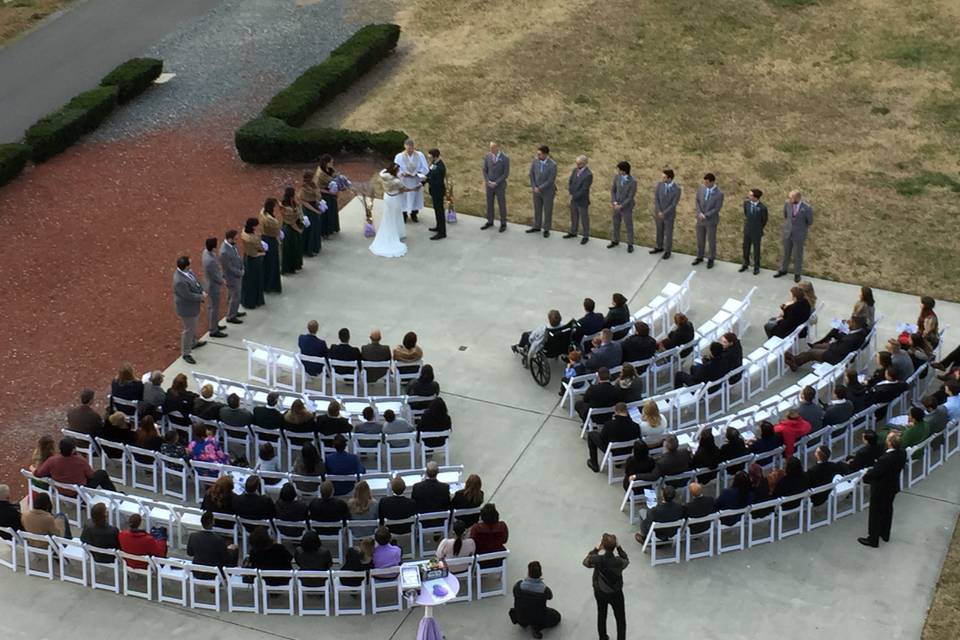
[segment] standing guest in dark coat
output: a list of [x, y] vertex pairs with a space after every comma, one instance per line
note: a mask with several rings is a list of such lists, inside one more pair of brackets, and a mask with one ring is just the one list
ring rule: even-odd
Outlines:
[[[615, 406], [613, 418], [608, 421], [598, 430], [589, 432], [587, 438], [589, 457], [586, 464], [593, 472], [599, 472], [600, 468], [597, 459], [599, 449], [605, 452], [610, 442], [625, 442], [639, 439], [641, 435], [639, 426], [629, 416], [626, 404], [619, 401]], [[613, 454], [618, 455], [624, 452], [623, 450], [614, 450]]]
[[893, 514], [893, 503], [896, 495], [900, 490], [900, 475], [908, 460], [906, 454], [900, 447], [900, 435], [892, 431], [886, 438], [886, 450], [863, 477], [863, 481], [869, 484], [871, 488], [870, 497], [868, 531], [867, 537], [857, 538], [860, 544], [876, 548], [880, 539], [889, 543]]
[[552, 591], [544, 583], [542, 579], [542, 568], [540, 562], [535, 561], [528, 563], [528, 573], [527, 577], [516, 582], [513, 588], [514, 602], [514, 607], [509, 610], [509, 617], [512, 623], [519, 625], [523, 628], [531, 627], [533, 638], [543, 638], [542, 630], [557, 626], [561, 620], [560, 613], [554, 609], [546, 606], [547, 601], [551, 600], [553, 596]]
[[608, 606], [613, 608], [617, 629], [617, 640], [626, 640], [626, 626], [622, 572], [629, 564], [629, 557], [619, 545], [614, 534], [604, 533], [599, 544], [586, 555], [582, 565], [593, 570], [592, 584], [598, 611], [598, 632], [601, 640], [607, 640], [606, 623]]
[[446, 237], [445, 203], [446, 189], [445, 183], [446, 167], [440, 156], [440, 151], [436, 148], [431, 148], [428, 153], [430, 163], [426, 179], [435, 215], [436, 225], [428, 230], [435, 233], [430, 240], [438, 240]]
[[80, 405], [72, 408], [67, 412], [67, 426], [69, 430], [79, 433], [90, 435], [94, 435], [102, 423], [103, 418], [91, 405], [95, 396], [94, 390], [85, 389], [81, 392], [80, 399]]
[[[307, 325], [307, 329], [308, 333], [300, 335], [298, 339], [298, 346], [300, 354], [315, 358], [326, 358], [328, 354], [327, 343], [316, 335], [319, 328], [319, 323], [315, 320], [310, 320]], [[311, 376], [319, 376], [323, 374], [325, 364], [303, 361], [304, 370]]]
[[751, 249], [753, 253], [753, 274], [758, 275], [760, 267], [761, 243], [764, 229], [768, 221], [768, 210], [765, 204], [760, 201], [762, 190], [754, 188], [748, 192], [748, 197], [743, 203], [744, 220], [743, 231], [743, 256], [742, 265], [738, 272], [745, 272], [749, 269]]
[[[586, 420], [587, 414], [590, 409], [609, 408], [617, 404], [621, 397], [621, 391], [610, 382], [610, 375], [608, 367], [601, 367], [597, 372], [597, 382], [589, 387], [581, 400], [576, 402], [575, 409], [582, 420]], [[596, 423], [603, 423], [610, 419], [611, 415], [598, 415], [592, 420]]]
[[622, 350], [622, 358], [624, 362], [638, 362], [647, 360], [651, 358], [656, 354], [657, 348], [656, 340], [650, 334], [650, 329], [648, 323], [639, 320], [634, 326], [635, 331], [634, 335], [629, 336], [621, 342]]

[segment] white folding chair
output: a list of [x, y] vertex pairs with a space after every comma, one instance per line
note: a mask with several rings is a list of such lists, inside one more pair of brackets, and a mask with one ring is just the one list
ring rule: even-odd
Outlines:
[[272, 369], [270, 355], [270, 348], [268, 345], [257, 343], [244, 339], [243, 344], [247, 351], [247, 366], [248, 370], [247, 377], [250, 381], [270, 386]]
[[76, 443], [76, 451], [87, 457], [88, 462], [92, 468], [95, 464], [95, 457], [98, 452], [96, 445], [93, 439], [90, 435], [77, 432], [66, 429], [62, 429], [63, 435], [72, 437]]
[[[353, 453], [361, 457], [364, 461], [365, 468], [369, 471], [381, 471], [383, 467], [382, 442], [382, 435], [374, 434], [354, 434], [352, 441], [352, 445]], [[371, 458], [375, 459], [375, 464], [370, 463]]]
[[107, 400], [113, 405], [115, 410], [120, 412], [127, 416], [127, 422], [130, 423], [132, 422], [135, 430], [139, 429], [139, 402], [128, 400], [109, 395]]
[[[262, 614], [267, 615], [276, 614], [293, 615], [295, 603], [294, 592], [294, 572], [290, 570], [260, 570], [259, 575]], [[281, 606], [277, 604], [278, 601], [285, 604]]]
[[[0, 527], [0, 547], [3, 551], [0, 555], [0, 566], [4, 566], [16, 573], [18, 566], [18, 556], [21, 543], [20, 539], [16, 532], [11, 528], [7, 527]], [[6, 556], [9, 555], [9, 560]]]
[[[834, 521], [846, 516], [854, 514], [857, 510], [858, 484], [860, 483], [862, 475], [859, 471], [846, 476], [839, 482], [834, 485], [834, 489], [830, 497], [832, 503], [833, 515]], [[845, 507], [842, 504], [849, 499], [849, 506]]]
[[[116, 549], [106, 549], [90, 545], [84, 545], [89, 560], [90, 574], [90, 585], [94, 590], [99, 589], [110, 591], [119, 594], [121, 589], [120, 564]], [[105, 572], [111, 579], [107, 581], [99, 581], [98, 576], [98, 570]]]
[[[478, 600], [488, 597], [506, 594], [507, 562], [510, 551], [506, 550], [481, 554], [477, 554], [475, 571], [476, 583], [476, 596]], [[485, 577], [494, 580], [496, 585], [494, 588], [485, 588], [483, 581]], [[482, 565], [487, 562], [489, 566]]]
[[[149, 601], [153, 599], [154, 566], [150, 561], [150, 557], [130, 554], [121, 550], [117, 552], [120, 559], [123, 583], [123, 592], [125, 596], [141, 598]], [[132, 584], [134, 577], [139, 577], [145, 585], [145, 590], [139, 590]]]
[[[703, 557], [712, 557], [714, 554], [715, 523], [718, 520], [716, 514], [709, 514], [706, 516], [687, 519], [686, 525], [683, 529], [683, 535], [685, 543], [685, 558], [687, 561]], [[705, 549], [695, 553], [692, 549], [694, 541], [699, 539], [706, 539], [707, 543]]]
[[[717, 537], [717, 553], [720, 555], [733, 551], [744, 550], [746, 541], [745, 530], [745, 518], [748, 508], [722, 510], [718, 512], [716, 521]], [[735, 543], [724, 545], [724, 533], [731, 533], [735, 534]], [[727, 524], [722, 520], [731, 518], [735, 518], [735, 521]]]
[[460, 586], [457, 597], [450, 601], [455, 602], [471, 601], [473, 598], [473, 586], [475, 565], [475, 557], [472, 555], [464, 557], [448, 557], [445, 560], [449, 573], [458, 579]]
[[344, 535], [342, 523], [321, 522], [311, 521], [311, 529], [316, 532], [322, 545], [328, 548], [333, 548], [331, 552], [333, 561], [338, 564], [345, 557], [344, 550]]
[[84, 503], [79, 492], [75, 486], [57, 482], [50, 479], [48, 482], [55, 512], [62, 513], [66, 516], [69, 523], [75, 527], [81, 527], [83, 523], [83, 517]]
[[297, 383], [297, 379], [301, 364], [295, 352], [274, 347], [270, 347], [270, 354], [272, 387], [279, 389], [283, 389], [291, 391], [300, 391], [301, 389]]
[[[94, 438], [101, 452], [100, 463], [101, 470], [107, 471], [112, 482], [125, 486], [127, 486], [127, 475], [128, 467], [127, 452], [124, 444], [105, 440], [101, 438]], [[110, 473], [111, 462], [115, 462], [119, 465], [120, 471], [120, 475], [114, 475]]]
[[[386, 567], [377, 569], [370, 569], [368, 573], [370, 582], [372, 614], [391, 611], [401, 611], [403, 607], [403, 594], [401, 588], [399, 567]], [[392, 595], [386, 604], [380, 603], [383, 596], [379, 595], [383, 590]]]
[[[158, 456], [157, 452], [126, 444], [127, 457], [131, 466], [131, 486], [136, 489], [142, 489], [157, 493], [159, 473]], [[142, 474], [144, 480], [140, 480]]]
[[219, 422], [219, 431], [223, 444], [223, 450], [229, 454], [232, 446], [236, 446], [242, 450], [246, 460], [255, 462], [256, 458], [253, 454], [252, 449], [252, 444], [253, 438], [250, 433], [249, 429], [249, 425], [239, 426], [234, 426]]
[[[402, 557], [405, 559], [415, 559], [417, 551], [417, 534], [416, 530], [417, 520], [416, 516], [403, 519], [383, 519], [383, 525], [388, 528], [402, 550]], [[409, 546], [409, 550], [406, 550], [401, 538], [408, 538]]]
[[[296, 353], [295, 357], [299, 365], [299, 373], [301, 385], [300, 392], [307, 393], [311, 391], [318, 391], [322, 394], [327, 394], [327, 380], [326, 357], [308, 356], [301, 353]], [[307, 372], [306, 365], [318, 365], [322, 368], [318, 374], [311, 374]], [[319, 389], [313, 389], [309, 386], [312, 381], [319, 381]]]
[[220, 476], [223, 475], [223, 465], [217, 463], [205, 462], [197, 460], [192, 460], [190, 464], [194, 481], [194, 489], [196, 502], [201, 503], [208, 488], [213, 485]]
[[[652, 522], [649, 527], [640, 552], [646, 552], [649, 546], [651, 557], [651, 567], [663, 564], [679, 563], [681, 559], [681, 535], [685, 520], [681, 518], [670, 522]], [[672, 553], [667, 557], [658, 559], [657, 554], [657, 548], [670, 545], [673, 549]], [[663, 529], [670, 537], [662, 538], [656, 534]]]
[[[184, 567], [188, 575], [191, 608], [217, 611], [221, 610], [221, 596], [224, 586], [224, 579], [220, 569], [216, 567], [212, 567], [185, 562]], [[213, 601], [209, 602], [202, 601], [198, 596], [208, 590], [212, 591]]]
[[373, 537], [375, 531], [379, 525], [379, 519], [359, 520], [355, 520], [351, 519], [346, 522], [347, 538], [347, 543], [350, 547], [354, 546], [357, 541], [367, 538]]
[[[810, 531], [823, 526], [829, 526], [833, 521], [833, 501], [831, 498], [834, 488], [833, 482], [810, 490], [806, 499], [806, 530]], [[816, 512], [823, 512], [821, 517]], [[815, 504], [821, 500], [820, 504]]]
[[226, 585], [228, 612], [241, 612], [260, 613], [260, 587], [259, 573], [256, 569], [233, 567], [224, 567], [223, 572], [226, 577]]
[[[780, 498], [774, 498], [751, 505], [746, 524], [747, 528], [747, 548], [767, 543], [772, 543], [776, 538], [776, 521], [778, 508], [781, 503]], [[767, 535], [761, 535], [757, 533], [759, 527], [765, 524], [767, 528]]]
[[[425, 431], [419, 433], [418, 435], [420, 454], [420, 465], [425, 468], [429, 458], [432, 458], [442, 465], [450, 465], [450, 446], [451, 430], [446, 430], [437, 432]], [[442, 444], [428, 445], [425, 440], [442, 439]], [[440, 451], [443, 455], [443, 461], [441, 462], [437, 459], [437, 455]]]
[[606, 467], [607, 471], [608, 484], [613, 484], [615, 481], [623, 479], [623, 475], [614, 476], [614, 468], [623, 464], [632, 454], [632, 447], [637, 440], [633, 439], [628, 441], [610, 442], [608, 444], [599, 465], [601, 470]]
[[[391, 391], [391, 378], [393, 374], [392, 361], [369, 361], [363, 360], [361, 363], [361, 370], [360, 374], [364, 395], [370, 395], [369, 389], [372, 385], [383, 382], [385, 395], [390, 395]], [[382, 376], [375, 381], [369, 380], [371, 372], [383, 372]]]
[[[417, 440], [417, 432], [412, 433], [394, 434], [385, 434], [384, 438], [387, 468], [388, 472], [415, 468], [415, 452]], [[406, 466], [394, 466], [393, 461], [394, 455], [408, 456], [409, 461]]]
[[396, 393], [402, 393], [408, 382], [418, 378], [423, 364], [422, 360], [418, 361], [405, 363], [394, 362], [394, 389]]
[[[328, 358], [328, 370], [331, 383], [331, 393], [335, 396], [340, 395], [344, 395], [344, 386], [349, 385], [350, 393], [356, 395], [360, 393], [360, 368], [357, 361], [336, 360]], [[338, 391], [338, 384], [341, 386]]]
[[[334, 615], [366, 615], [366, 599], [367, 571], [351, 571], [337, 570], [331, 572], [331, 580], [333, 584], [334, 596]], [[346, 594], [356, 594], [358, 604], [352, 607], [342, 604], [341, 596]], [[360, 580], [359, 584], [344, 584], [343, 580]]]
[[[151, 557], [150, 561], [157, 576], [157, 585], [158, 601], [175, 604], [184, 607], [188, 606], [190, 589], [189, 584], [190, 576], [185, 568], [186, 562], [175, 558], [167, 558]], [[171, 582], [179, 586], [179, 596], [171, 595], [168, 586]]]
[[[298, 604], [297, 602], [298, 615], [303, 616], [311, 615], [330, 616], [330, 571], [315, 571], [295, 570], [294, 578], [297, 594]], [[314, 607], [308, 606], [308, 598], [321, 598], [323, 607]]]
[[[439, 542], [438, 538], [441, 538], [448, 533], [450, 526], [450, 511], [440, 511], [438, 512], [430, 512], [418, 514], [416, 525], [418, 546], [420, 557], [429, 557], [435, 554]], [[432, 537], [432, 544], [428, 547], [427, 540]]]
[[650, 481], [638, 480], [634, 480], [628, 487], [621, 502], [620, 511], [623, 511], [625, 507], [629, 504], [629, 517], [631, 526], [636, 521], [638, 511], [645, 507], [646, 501], [644, 490], [649, 489], [656, 492], [659, 487], [659, 480]]
[[[89, 583], [87, 559], [87, 554], [83, 544], [79, 539], [68, 539], [56, 536], [51, 536], [58, 560], [60, 577], [61, 581], [75, 583], [86, 587]], [[79, 576], [72, 575], [70, 571], [73, 567], [79, 570]]]
[[[782, 540], [793, 535], [802, 534], [804, 529], [804, 514], [807, 496], [809, 495], [809, 490], [803, 492], [782, 498], [781, 503], [777, 509], [777, 520], [778, 540]], [[797, 519], [796, 527], [784, 527], [784, 519], [795, 516]]]
[[54, 575], [54, 550], [50, 543], [50, 537], [43, 535], [34, 534], [24, 531], [18, 533], [23, 543], [25, 572], [27, 576], [43, 577], [53, 581]]

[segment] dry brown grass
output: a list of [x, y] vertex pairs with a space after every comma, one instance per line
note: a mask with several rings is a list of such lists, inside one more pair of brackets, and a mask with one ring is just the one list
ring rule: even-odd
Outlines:
[[955, 527], [952, 543], [944, 562], [939, 580], [923, 631], [922, 640], [952, 640], [957, 637], [960, 626], [960, 527]]
[[37, 24], [39, 21], [69, 4], [70, 0], [0, 0], [0, 44], [6, 43]]
[[[698, 0], [587, 0], [575, 4], [543, 0], [415, 0], [404, 3], [395, 19], [404, 28], [400, 52], [331, 109], [320, 115], [318, 121], [358, 128], [403, 128], [424, 146], [440, 146], [459, 189], [458, 208], [472, 212], [482, 211], [481, 157], [489, 139], [498, 139], [514, 163], [507, 201], [514, 221], [528, 221], [532, 214], [525, 174], [536, 145], [548, 143], [561, 166], [570, 168], [577, 153], [588, 153], [595, 175], [592, 215], [595, 234], [608, 234], [610, 216], [605, 197], [617, 160], [629, 159], [641, 184], [652, 186], [663, 166], [673, 166], [685, 190], [676, 235], [681, 251], [693, 247], [692, 193], [703, 172], [714, 171], [728, 198], [720, 230], [720, 253], [725, 259], [740, 259], [739, 203], [748, 187], [762, 187], [774, 212], [789, 189], [800, 188], [817, 209], [816, 229], [808, 245], [807, 270], [818, 276], [960, 299], [960, 271], [956, 235], [939, 232], [956, 226], [960, 168], [960, 9], [948, 0], [923, 0], [911, 3], [765, 0], [713, 3], [706, 13]], [[648, 195], [635, 215], [639, 243], [651, 242]], [[764, 246], [764, 263], [772, 267], [780, 253], [776, 221]], [[564, 227], [566, 206], [558, 199], [557, 226]], [[929, 173], [947, 179], [918, 179]]]

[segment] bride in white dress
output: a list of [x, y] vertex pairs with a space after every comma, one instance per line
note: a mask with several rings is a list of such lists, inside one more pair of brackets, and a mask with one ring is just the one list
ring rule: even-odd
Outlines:
[[403, 221], [402, 212], [404, 200], [404, 193], [412, 190], [403, 186], [401, 179], [397, 175], [400, 167], [395, 163], [391, 163], [388, 167], [380, 172], [379, 177], [383, 186], [384, 198], [383, 216], [379, 227], [376, 231], [374, 240], [369, 247], [370, 251], [376, 255], [384, 257], [401, 257], [407, 253], [407, 246], [402, 240], [405, 236], [405, 226]]

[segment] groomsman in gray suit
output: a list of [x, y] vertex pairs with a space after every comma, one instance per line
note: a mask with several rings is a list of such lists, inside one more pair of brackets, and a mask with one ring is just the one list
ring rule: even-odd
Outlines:
[[761, 242], [765, 227], [768, 221], [768, 210], [765, 204], [760, 201], [763, 192], [759, 189], [751, 189], [748, 193], [748, 197], [743, 204], [744, 217], [743, 236], [743, 262], [739, 272], [744, 272], [748, 270], [750, 261], [750, 254], [752, 248], [754, 265], [753, 272], [756, 276], [759, 272], [760, 266]]
[[221, 290], [224, 283], [223, 273], [217, 252], [217, 238], [206, 238], [205, 247], [202, 256], [202, 261], [207, 288], [208, 302], [207, 306], [208, 326], [209, 336], [215, 338], [222, 338], [228, 335], [221, 330], [227, 327], [219, 325], [220, 301]]
[[190, 260], [188, 256], [180, 256], [177, 260], [177, 268], [173, 275], [173, 290], [175, 305], [175, 310], [183, 325], [181, 340], [181, 355], [184, 361], [190, 364], [197, 364], [191, 354], [192, 349], [204, 346], [206, 341], [197, 341], [197, 327], [201, 306], [207, 295], [194, 273], [190, 269]]
[[613, 226], [612, 241], [607, 245], [607, 249], [619, 246], [621, 221], [623, 221], [626, 227], [628, 253], [632, 253], [634, 238], [632, 217], [634, 208], [637, 185], [636, 181], [631, 175], [631, 165], [626, 161], [622, 161], [617, 164], [618, 174], [614, 179], [611, 190], [611, 199], [613, 210]]
[[655, 248], [649, 251], [650, 255], [664, 252], [663, 260], [671, 258], [673, 231], [677, 206], [680, 200], [682, 190], [680, 186], [674, 182], [674, 171], [668, 168], [663, 170], [661, 179], [654, 188], [654, 217], [656, 228], [656, 241]]
[[709, 241], [709, 252], [707, 262], [707, 269], [713, 268], [716, 255], [716, 237], [724, 195], [722, 191], [716, 185], [716, 179], [713, 173], [706, 173], [703, 178], [703, 184], [698, 188], [695, 205], [696, 221], [697, 256], [692, 265], [697, 265], [703, 262], [705, 246]]
[[583, 235], [580, 244], [586, 244], [589, 239], [589, 207], [590, 201], [589, 196], [593, 178], [592, 172], [587, 165], [588, 161], [586, 155], [581, 155], [576, 158], [576, 166], [572, 171], [568, 183], [568, 190], [571, 200], [570, 204], [571, 212], [571, 222], [570, 231], [562, 237], [566, 239], [577, 237], [578, 223], [582, 224], [582, 231]]
[[237, 230], [231, 229], [225, 232], [225, 239], [220, 248], [220, 260], [227, 289], [227, 296], [228, 304], [226, 322], [233, 324], [242, 324], [241, 317], [245, 316], [246, 312], [239, 312], [240, 299], [242, 278], [244, 274], [244, 267], [243, 260], [236, 245]]
[[774, 275], [775, 279], [786, 275], [789, 263], [792, 255], [794, 259], [794, 279], [796, 283], [801, 281], [804, 246], [809, 230], [813, 223], [813, 207], [801, 199], [801, 193], [797, 191], [791, 191], [783, 209], [784, 220], [783, 229], [783, 256], [780, 270]]
[[506, 216], [507, 216], [505, 195], [510, 168], [509, 157], [501, 152], [497, 143], [491, 142], [489, 147], [490, 151], [485, 157], [483, 163], [483, 176], [485, 181], [487, 222], [480, 228], [484, 230], [494, 226], [494, 199], [496, 198], [500, 214], [500, 224], [499, 231], [503, 233], [506, 229]]
[[534, 233], [542, 230], [544, 238], [549, 237], [552, 221], [552, 215], [556, 189], [557, 164], [550, 156], [549, 146], [543, 145], [537, 148], [536, 158], [531, 162], [529, 174], [534, 210], [534, 217], [533, 226], [525, 233]]

